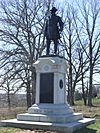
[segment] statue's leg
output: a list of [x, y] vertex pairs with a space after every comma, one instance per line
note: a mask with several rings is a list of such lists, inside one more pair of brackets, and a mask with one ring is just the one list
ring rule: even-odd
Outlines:
[[47, 39], [47, 48], [46, 55], [49, 55], [50, 49], [50, 41], [51, 43], [50, 39]]
[[57, 54], [57, 48], [59, 41], [58, 43], [58, 39], [54, 40], [54, 53]]

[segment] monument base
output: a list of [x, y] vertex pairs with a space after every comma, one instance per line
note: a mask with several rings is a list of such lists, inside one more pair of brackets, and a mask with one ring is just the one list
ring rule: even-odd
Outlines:
[[29, 129], [34, 130], [32, 129], [45, 130], [56, 131], [70, 133], [74, 132], [74, 131], [79, 129], [90, 124], [91, 124], [95, 123], [95, 119], [85, 118], [82, 117], [84, 116], [80, 113], [74, 113], [72, 108], [69, 105], [65, 104], [34, 104], [33, 106], [28, 109], [28, 113], [20, 114], [17, 115], [17, 119], [8, 120], [4, 120], [0, 121], [0, 125], [2, 126], [6, 126], [22, 128]]
[[73, 109], [67, 104], [66, 103], [66, 78], [67, 64], [65, 59], [61, 57], [55, 55], [51, 56], [44, 56], [39, 58], [34, 64], [34, 65], [36, 69], [36, 100], [34, 105], [28, 109], [28, 113], [20, 114], [17, 115], [17, 119], [9, 120], [4, 120], [0, 122], [0, 125], [3, 126], [8, 126], [21, 128], [32, 129], [47, 130], [63, 132], [70, 133], [74, 132], [74, 131], [79, 129], [90, 124], [95, 123], [95, 119], [85, 118], [82, 117], [84, 116], [80, 113], [74, 113]]

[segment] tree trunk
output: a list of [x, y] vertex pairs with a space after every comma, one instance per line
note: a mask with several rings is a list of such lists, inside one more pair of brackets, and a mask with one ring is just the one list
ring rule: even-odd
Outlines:
[[72, 85], [72, 28], [71, 30], [72, 26], [72, 20], [71, 22], [70, 17], [68, 21], [69, 21], [69, 91], [70, 101], [70, 105], [74, 105], [74, 91]]
[[92, 43], [90, 43], [89, 48], [90, 62], [90, 70], [89, 83], [89, 87], [88, 100], [88, 106], [92, 106], [92, 90], [93, 84], [92, 86], [93, 82], [93, 70], [92, 57]]
[[82, 77], [82, 95], [85, 107], [87, 104], [87, 99], [86, 94], [84, 88], [84, 80], [83, 67], [83, 56], [81, 56], [81, 65], [82, 69], [81, 67]]
[[69, 83], [70, 85], [69, 80], [69, 74], [68, 76], [68, 93], [67, 97], [67, 101], [70, 105], [70, 90]]
[[82, 72], [82, 92], [83, 94], [82, 95], [85, 107], [87, 104], [87, 100], [84, 88], [84, 83], [83, 79], [84, 77]]
[[35, 102], [36, 92], [36, 73], [35, 68], [32, 68], [32, 104], [36, 103]]
[[31, 98], [30, 85], [30, 81], [27, 81], [27, 95], [26, 93], [27, 97], [27, 108], [31, 107]]
[[7, 95], [8, 106], [9, 112], [11, 110], [11, 106], [10, 95], [10, 91], [8, 79], [7, 80], [7, 92], [8, 90]]
[[71, 45], [70, 43], [69, 54], [69, 93], [70, 101], [70, 105], [74, 105], [74, 93], [72, 85], [72, 60], [71, 55], [72, 57], [71, 52]]
[[11, 110], [11, 106], [10, 97], [9, 90], [7, 96], [8, 102], [8, 106], [9, 112]]
[[92, 106], [92, 90], [93, 84], [92, 86], [93, 82], [92, 84], [93, 78], [93, 69], [94, 68], [90, 67], [90, 73], [89, 82], [89, 86], [88, 99], [88, 106]]

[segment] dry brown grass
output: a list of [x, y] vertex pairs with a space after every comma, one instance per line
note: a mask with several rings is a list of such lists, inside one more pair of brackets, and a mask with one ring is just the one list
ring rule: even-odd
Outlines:
[[75, 101], [75, 106], [73, 106], [74, 111], [77, 112], [84, 113], [82, 114], [86, 117], [93, 117], [94, 119], [94, 117], [98, 119], [100, 119], [100, 98], [96, 99], [97, 98], [93, 99], [93, 106], [92, 107], [86, 106], [83, 105], [83, 101], [79, 100], [81, 101]]
[[0, 120], [7, 119], [16, 118], [16, 117], [18, 113], [22, 113], [27, 111], [26, 107], [13, 107], [15, 108], [11, 108], [10, 112], [8, 109], [9, 108], [0, 108]]
[[[91, 133], [93, 128], [93, 130], [95, 129], [98, 131], [94, 133], [100, 133], [100, 98], [97, 102], [96, 100], [94, 105], [96, 105], [92, 107], [84, 106], [81, 100], [79, 103], [79, 101], [75, 103], [77, 105], [73, 106], [73, 108], [75, 112], [79, 112], [84, 113], [82, 114], [86, 117], [93, 117], [94, 119], [94, 117], [99, 121], [95, 122], [97, 123], [95, 124], [91, 126], [90, 127], [89, 125], [90, 129], [84, 129], [84, 132], [83, 130], [76, 133], [82, 133], [80, 132], [85, 133]], [[12, 108], [10, 112], [7, 108], [0, 108], [0, 119], [5, 119], [16, 118], [17, 114], [22, 113], [27, 111], [26, 107], [15, 107], [17, 108]], [[37, 130], [32, 131], [30, 130], [23, 130], [19, 129], [15, 128], [17, 129], [9, 128], [1, 128], [0, 131], [0, 133], [58, 133], [56, 132], [47, 131]]]

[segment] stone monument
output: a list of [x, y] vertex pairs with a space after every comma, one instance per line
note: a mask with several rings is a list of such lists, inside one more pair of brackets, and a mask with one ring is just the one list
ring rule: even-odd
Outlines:
[[95, 119], [85, 118], [82, 117], [84, 116], [80, 113], [74, 113], [73, 109], [68, 105], [66, 98], [66, 73], [67, 67], [66, 60], [63, 58], [55, 55], [51, 56], [44, 56], [39, 58], [34, 64], [34, 65], [36, 69], [36, 100], [34, 105], [28, 109], [28, 112], [23, 114], [19, 114], [17, 115], [17, 119], [6, 120], [2, 120], [0, 123], [1, 126], [7, 126], [23, 128], [29, 129], [33, 129], [57, 131], [62, 132], [71, 133], [76, 130], [89, 124], [91, 124], [95, 122]]
[[[17, 119], [5, 120], [0, 121], [0, 125], [3, 126], [8, 126], [22, 128], [30, 129], [34, 129], [49, 130], [62, 132], [71, 133], [76, 130], [89, 124], [91, 124], [95, 122], [95, 119], [85, 118], [82, 117], [84, 116], [80, 113], [74, 113], [73, 109], [68, 105], [66, 97], [66, 80], [67, 64], [65, 59], [64, 58], [57, 55], [53, 55], [49, 55], [49, 48], [50, 44], [49, 42], [47, 49], [47, 55], [41, 57], [33, 64], [36, 69], [36, 99], [35, 104], [31, 105], [33, 106], [29, 108], [27, 113], [17, 115]], [[54, 13], [56, 12], [56, 8], [53, 8], [52, 11]], [[56, 47], [54, 50], [56, 54], [57, 50]], [[58, 38], [56, 38], [57, 40], [58, 42]]]

